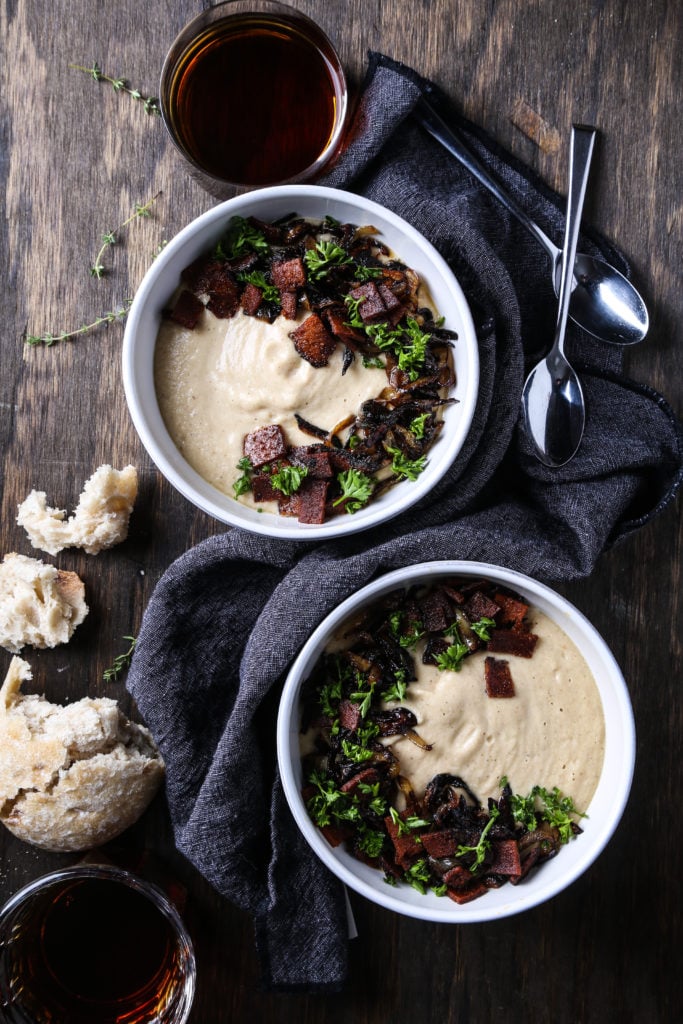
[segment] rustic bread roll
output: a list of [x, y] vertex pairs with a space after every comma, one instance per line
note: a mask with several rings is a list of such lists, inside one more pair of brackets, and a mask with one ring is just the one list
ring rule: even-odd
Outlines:
[[85, 484], [73, 516], [67, 519], [65, 510], [48, 507], [45, 492], [33, 490], [18, 507], [17, 523], [25, 529], [33, 547], [54, 555], [68, 547], [80, 547], [90, 554], [96, 554], [121, 542], [127, 537], [130, 517], [137, 494], [137, 472], [131, 464], [119, 472], [107, 464], [97, 469]]
[[68, 641], [76, 628], [88, 614], [84, 584], [76, 573], [59, 570], [36, 559], [15, 553], [8, 553], [0, 565], [0, 645], [15, 654], [28, 644], [37, 648], [51, 648]]
[[0, 692], [0, 819], [19, 839], [51, 851], [78, 851], [100, 846], [121, 833], [139, 818], [158, 790], [164, 775], [164, 763], [149, 730], [125, 718], [114, 700], [107, 698], [84, 698], [68, 706], [54, 705], [41, 696], [20, 693], [22, 681], [31, 678], [30, 666], [23, 660], [14, 656]]

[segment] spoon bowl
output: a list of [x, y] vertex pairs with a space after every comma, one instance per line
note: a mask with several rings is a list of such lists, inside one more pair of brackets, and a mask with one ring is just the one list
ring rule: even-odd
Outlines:
[[[578, 253], [574, 262], [569, 317], [584, 330], [601, 341], [621, 345], [632, 345], [643, 340], [649, 328], [649, 316], [643, 299], [628, 279], [615, 268], [599, 257]], [[461, 136], [447, 125], [426, 99], [422, 96], [414, 112], [414, 116], [426, 131], [430, 134], [470, 171], [536, 239], [546, 251], [551, 261], [551, 270], [555, 292], [559, 297], [559, 287], [562, 252], [509, 194], [500, 185], [468, 147]]]
[[522, 396], [522, 407], [526, 431], [533, 443], [539, 460], [550, 467], [563, 466], [574, 456], [582, 439], [585, 421], [585, 406], [580, 381], [564, 355], [564, 344], [579, 228], [596, 133], [594, 128], [574, 124], [571, 135], [568, 194], [564, 246], [561, 255], [558, 310], [553, 346], [548, 354], [530, 373], [525, 383]]
[[585, 425], [585, 407], [582, 389], [577, 375], [562, 353], [555, 349], [532, 370], [526, 381], [522, 398], [525, 416], [525, 428], [534, 444], [537, 456], [544, 464], [554, 467], [563, 465], [570, 460], [580, 445]]

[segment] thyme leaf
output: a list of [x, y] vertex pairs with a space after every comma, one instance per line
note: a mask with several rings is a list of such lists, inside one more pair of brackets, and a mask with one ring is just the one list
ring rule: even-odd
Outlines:
[[108, 247], [113, 247], [117, 242], [117, 235], [137, 218], [150, 216], [150, 208], [162, 193], [158, 192], [144, 204], [136, 203], [133, 213], [117, 227], [112, 231], [107, 231], [102, 234], [102, 245], [96, 256], [93, 264], [90, 268], [90, 274], [98, 279], [102, 278], [107, 273], [102, 261], [104, 254]]
[[49, 348], [59, 342], [73, 339], [81, 335], [88, 333], [101, 326], [105, 326], [125, 318], [132, 302], [132, 298], [126, 298], [122, 306], [117, 309], [107, 312], [97, 317], [93, 321], [68, 331], [63, 331], [55, 334], [51, 333], [45, 333], [41, 335], [26, 335], [24, 340], [26, 344], [33, 346], [43, 345]]
[[111, 85], [115, 92], [125, 92], [133, 99], [142, 103], [144, 111], [149, 115], [155, 115], [160, 116], [158, 98], [145, 96], [136, 88], [130, 86], [125, 78], [121, 77], [114, 78], [104, 73], [95, 61], [89, 68], [78, 64], [68, 64], [69, 68], [85, 73], [97, 82], [105, 82]]
[[109, 682], [115, 681], [123, 671], [129, 668], [136, 645], [136, 637], [132, 636], [124, 636], [123, 639], [129, 643], [128, 649], [115, 657], [113, 665], [106, 669], [103, 674], [103, 682]]

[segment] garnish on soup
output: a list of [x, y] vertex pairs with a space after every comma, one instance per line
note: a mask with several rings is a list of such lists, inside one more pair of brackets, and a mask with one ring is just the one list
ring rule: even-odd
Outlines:
[[306, 523], [320, 523], [337, 514], [353, 514], [400, 481], [416, 481], [427, 465], [428, 455], [442, 428], [442, 410], [455, 400], [448, 395], [456, 381], [451, 350], [456, 336], [437, 319], [417, 274], [395, 257], [378, 238], [375, 228], [341, 224], [329, 217], [318, 223], [294, 215], [273, 223], [233, 216], [217, 247], [182, 271], [182, 285], [158, 337], [155, 375], [162, 413], [180, 449], [201, 475], [242, 502], [271, 508]]
[[305, 800], [310, 816], [333, 846], [342, 843], [354, 856], [382, 871], [388, 883], [404, 883], [466, 903], [507, 882], [517, 884], [580, 832], [580, 808], [589, 805], [602, 766], [604, 723], [597, 687], [581, 655], [558, 626], [511, 591], [490, 581], [448, 578], [432, 585], [394, 591], [345, 624], [319, 659], [302, 693], [302, 750]]

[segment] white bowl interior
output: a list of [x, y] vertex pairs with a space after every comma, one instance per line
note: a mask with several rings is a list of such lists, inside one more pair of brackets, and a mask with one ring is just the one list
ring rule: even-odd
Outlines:
[[[470, 428], [478, 393], [479, 373], [478, 348], [473, 322], [463, 291], [445, 261], [428, 241], [397, 215], [357, 195], [323, 187], [290, 185], [263, 189], [236, 197], [211, 209], [183, 229], [156, 259], [141, 283], [128, 315], [123, 347], [123, 378], [126, 397], [134, 425], [149, 455], [169, 482], [195, 505], [221, 521], [256, 532], [287, 538], [308, 539], [337, 536], [368, 528], [407, 509], [427, 493], [450, 467]], [[218, 241], [232, 216], [254, 216], [267, 221], [292, 213], [322, 220], [327, 214], [343, 222], [374, 225], [385, 243], [426, 282], [439, 313], [445, 317], [445, 326], [458, 332], [454, 356], [458, 381], [452, 395], [458, 402], [444, 411], [444, 429], [430, 452], [428, 465], [416, 482], [402, 482], [353, 515], [340, 516], [322, 525], [301, 524], [293, 519], [245, 507], [204, 480], [182, 457], [166, 429], [156, 398], [153, 367], [155, 343], [163, 312], [178, 284], [181, 271]]]
[[[635, 733], [630, 697], [619, 667], [598, 632], [575, 607], [546, 586], [519, 573], [486, 563], [443, 561], [411, 566], [388, 573], [348, 598], [320, 624], [303, 647], [288, 676], [282, 694], [278, 720], [277, 741], [279, 767], [286, 798], [305, 839], [330, 870], [355, 891], [383, 907], [412, 917], [444, 923], [467, 923], [502, 918], [533, 907], [561, 891], [584, 872], [604, 848], [621, 818], [631, 787], [635, 754]], [[382, 873], [358, 861], [341, 847], [332, 848], [308, 816], [301, 794], [302, 769], [299, 751], [299, 691], [330, 638], [348, 616], [392, 589], [453, 575], [492, 579], [513, 589], [559, 625], [581, 651], [595, 677], [605, 716], [605, 757], [599, 783], [581, 824], [583, 834], [562, 848], [556, 857], [543, 865], [517, 886], [505, 885], [468, 904], [458, 905], [446, 897], [420, 894], [407, 885], [392, 888], [384, 882]]]

